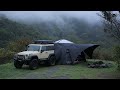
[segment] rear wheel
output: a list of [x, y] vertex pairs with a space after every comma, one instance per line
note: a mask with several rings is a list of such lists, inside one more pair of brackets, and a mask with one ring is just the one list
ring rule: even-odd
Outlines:
[[18, 69], [21, 69], [23, 65], [23, 63], [19, 61], [15, 60], [14, 62], [14, 66]]
[[53, 66], [57, 63], [56, 62], [55, 56], [51, 56], [48, 61], [48, 64], [52, 66]]
[[34, 59], [30, 62], [29, 67], [32, 71], [33, 70], [37, 69], [39, 65], [38, 62], [38, 60], [36, 59]]

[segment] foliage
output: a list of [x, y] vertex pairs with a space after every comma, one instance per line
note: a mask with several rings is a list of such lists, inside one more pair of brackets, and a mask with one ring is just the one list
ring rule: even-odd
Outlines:
[[117, 63], [118, 69], [119, 71], [120, 69], [120, 46], [118, 45], [119, 46], [115, 46], [114, 51], [114, 58]]
[[118, 65], [118, 69], [120, 70], [120, 45], [119, 47], [120, 41], [120, 11], [115, 11], [117, 12], [111, 11], [101, 11], [101, 15], [99, 15], [103, 18], [104, 24], [103, 22], [104, 26], [104, 32], [105, 32], [109, 35], [114, 38], [119, 42], [118, 45], [119, 46], [116, 46], [114, 50], [114, 55], [115, 53], [114, 57]]
[[1, 48], [0, 51], [0, 64], [11, 62], [11, 60], [13, 57], [13, 56], [15, 53], [9, 50], [8, 50]]
[[101, 15], [100, 15], [104, 20], [104, 30], [107, 34], [108, 32], [110, 36], [115, 38], [116, 39], [120, 41], [120, 12], [118, 11], [119, 12], [107, 11], [101, 11]]
[[26, 46], [27, 45], [32, 42], [30, 39], [26, 38], [22, 38], [22, 39], [17, 40], [13, 42], [8, 43], [7, 49], [14, 52], [19, 52], [25, 50]]
[[25, 50], [26, 47], [24, 47], [30, 43], [32, 41], [26, 38], [21, 38], [23, 39], [20, 39], [16, 41], [8, 43], [8, 44], [6, 48], [7, 49], [1, 48], [0, 51], [0, 64], [11, 62], [11, 60], [12, 60], [15, 53]]
[[108, 60], [113, 61], [114, 59], [114, 53], [112, 48], [107, 49], [109, 48], [105, 49], [107, 48], [97, 48], [93, 53], [93, 58], [98, 59], [104, 60]]

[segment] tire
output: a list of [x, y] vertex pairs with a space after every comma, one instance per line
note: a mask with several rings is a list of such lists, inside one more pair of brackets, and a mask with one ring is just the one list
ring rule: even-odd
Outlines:
[[57, 63], [56, 62], [55, 56], [50, 56], [50, 57], [48, 61], [48, 65], [53, 66]]
[[38, 65], [38, 60], [37, 59], [33, 59], [29, 64], [29, 68], [32, 70], [34, 70], [38, 68], [39, 64]]
[[19, 61], [14, 60], [16, 61], [14, 61], [14, 65], [17, 69], [21, 69], [23, 65], [23, 63]]

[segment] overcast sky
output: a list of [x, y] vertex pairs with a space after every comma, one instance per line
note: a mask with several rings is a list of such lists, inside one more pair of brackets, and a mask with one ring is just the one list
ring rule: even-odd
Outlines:
[[75, 17], [85, 19], [89, 22], [95, 22], [100, 20], [100, 17], [95, 13], [101, 13], [98, 11], [0, 11], [0, 12], [5, 14], [12, 19], [17, 20], [27, 20], [31, 21], [29, 20], [34, 21], [38, 21], [42, 19], [45, 20], [59, 20], [60, 19], [59, 16], [64, 15], [70, 17]]

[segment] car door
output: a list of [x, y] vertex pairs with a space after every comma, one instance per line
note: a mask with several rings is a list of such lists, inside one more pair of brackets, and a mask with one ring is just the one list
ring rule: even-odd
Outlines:
[[44, 59], [43, 60], [47, 58], [48, 58], [49, 54], [47, 50], [46, 51], [46, 46], [42, 46], [41, 49], [41, 53], [40, 51], [41, 55], [40, 53], [40, 59]]

